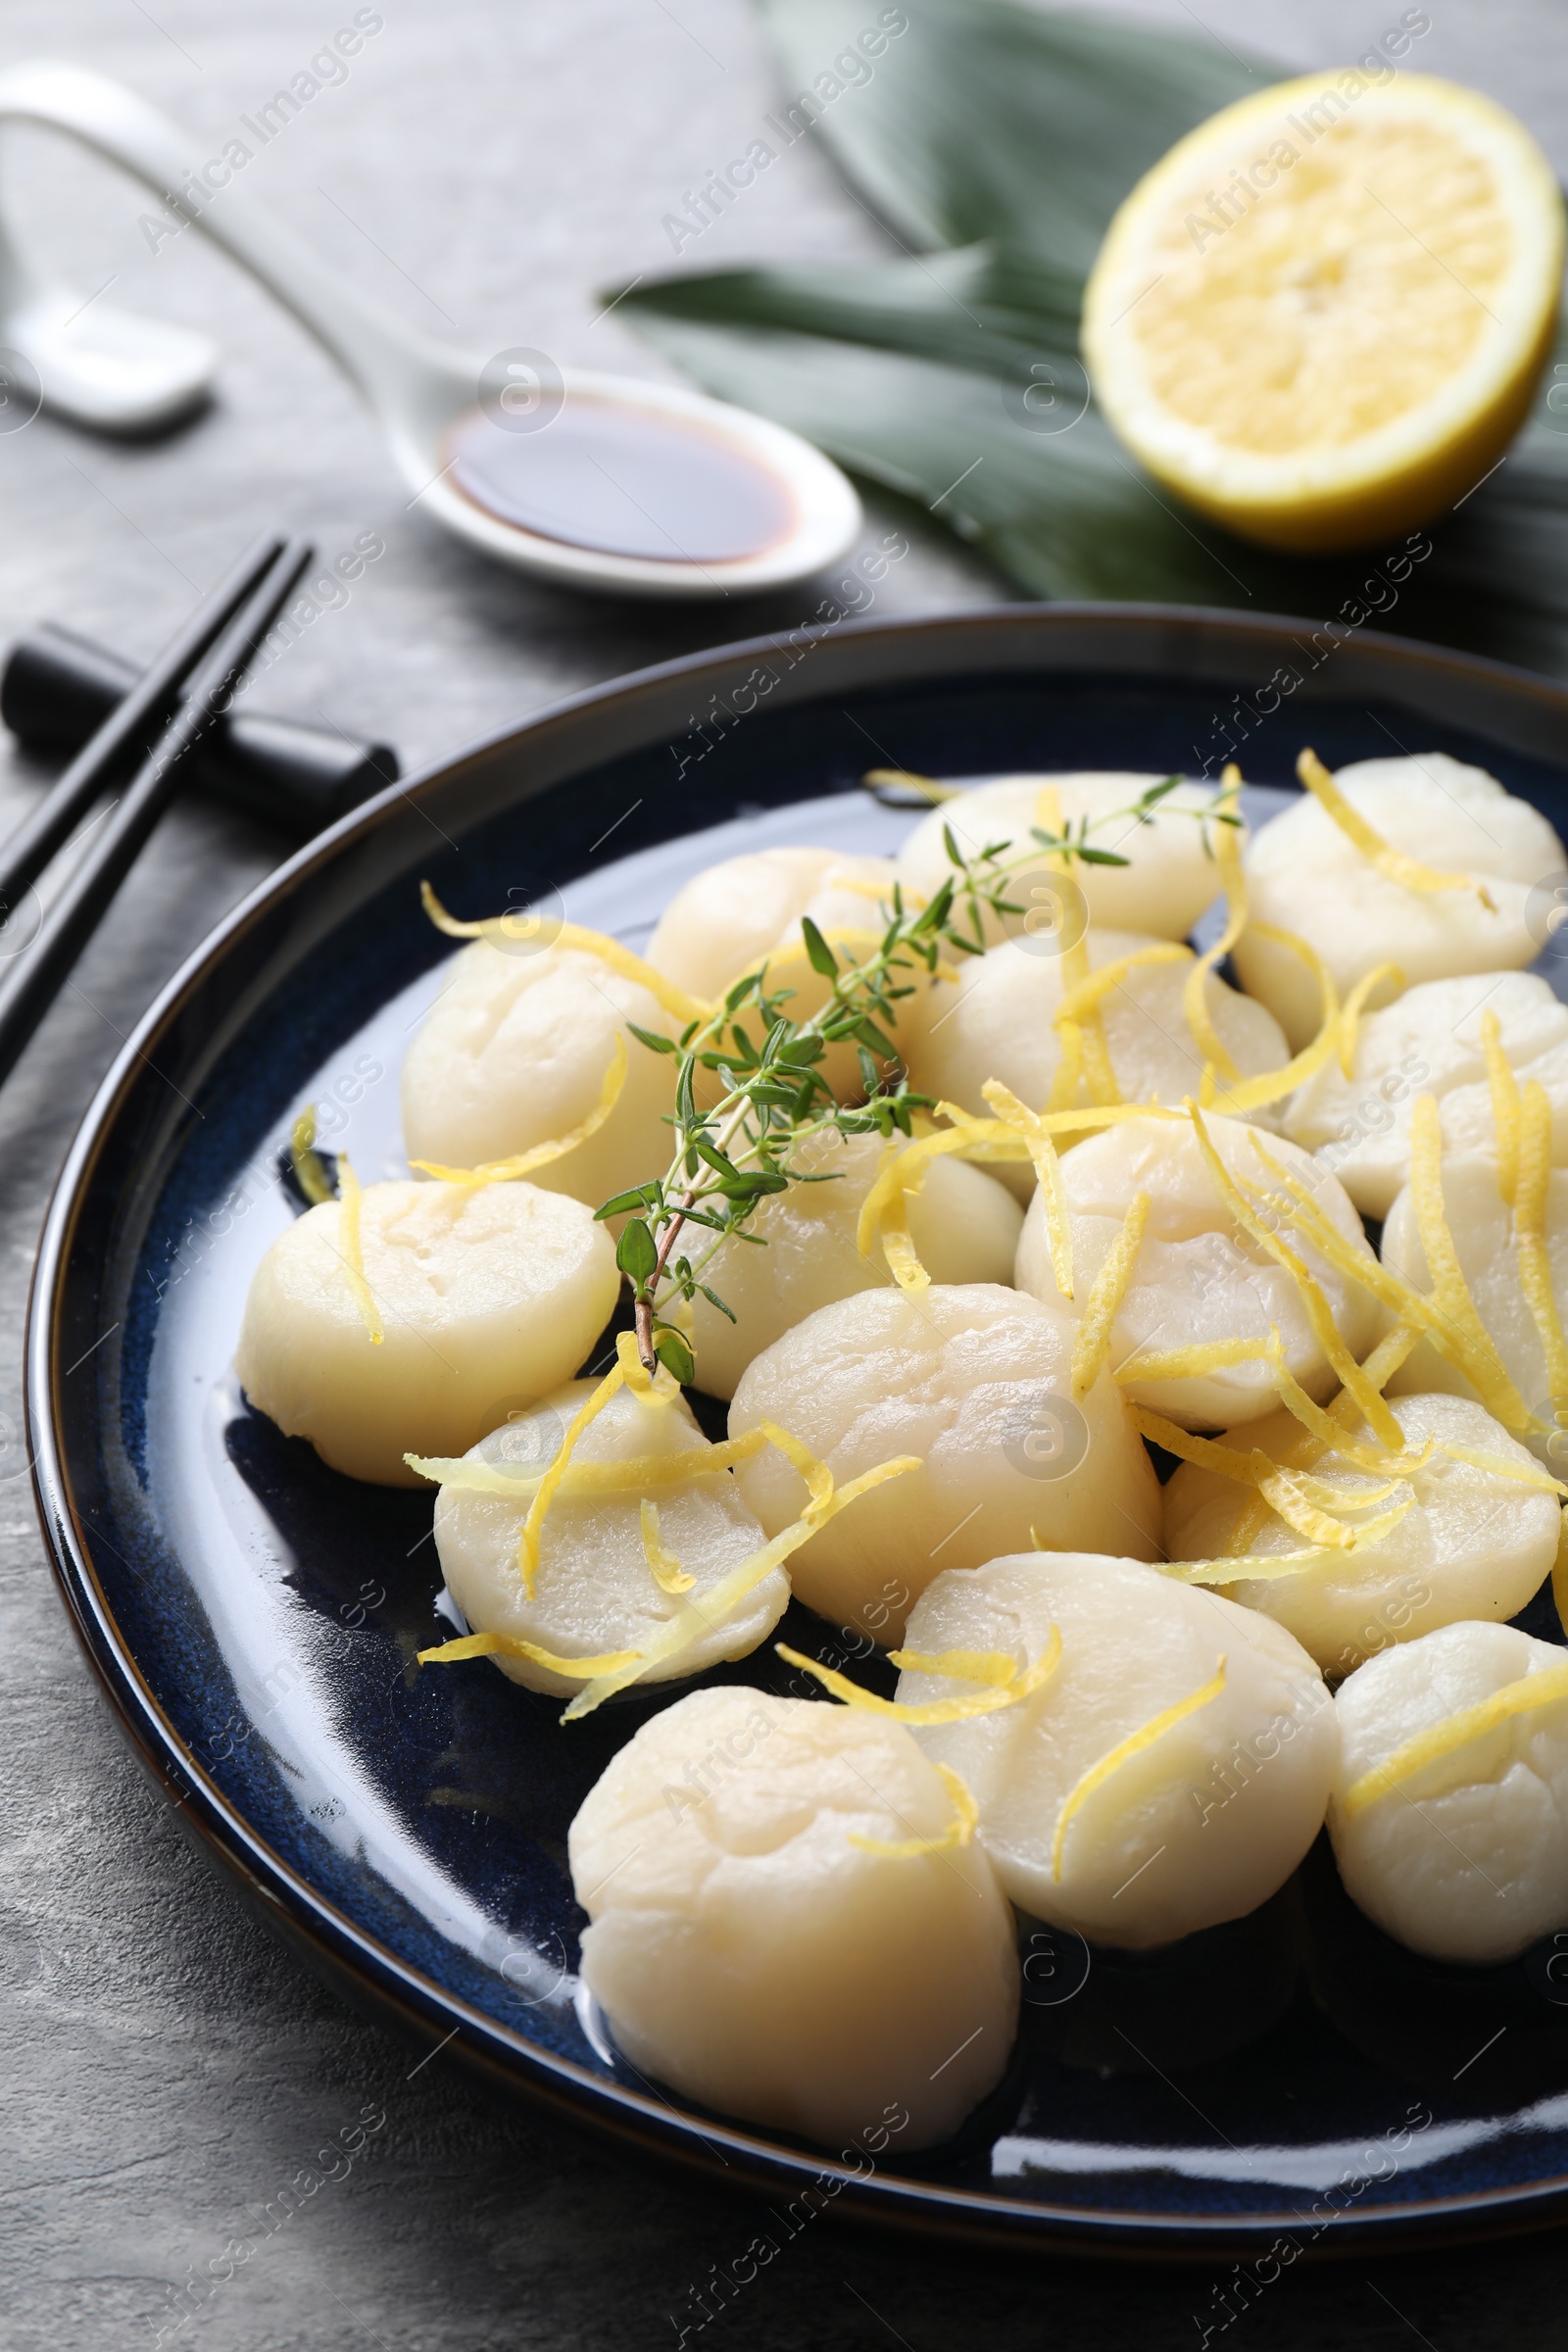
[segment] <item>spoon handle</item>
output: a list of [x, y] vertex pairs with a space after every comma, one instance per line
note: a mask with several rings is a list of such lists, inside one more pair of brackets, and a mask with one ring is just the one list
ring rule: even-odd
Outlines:
[[[0, 125], [22, 120], [61, 130], [139, 178], [161, 201], [148, 234], [192, 223], [254, 274], [318, 340], [389, 422], [438, 396], [456, 379], [475, 382], [477, 362], [391, 318], [257, 203], [221, 158], [202, 158], [191, 135], [125, 87], [83, 68], [37, 60], [0, 74]], [[213, 344], [188, 330], [114, 311], [38, 272], [18, 245], [15, 224], [0, 216], [0, 336], [37, 369], [41, 397], [60, 413], [98, 429], [146, 430], [172, 421], [205, 398], [218, 361]]]

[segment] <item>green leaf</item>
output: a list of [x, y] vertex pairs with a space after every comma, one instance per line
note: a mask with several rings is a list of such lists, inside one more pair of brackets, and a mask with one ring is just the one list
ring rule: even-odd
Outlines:
[[625, 1025], [639, 1043], [655, 1053], [668, 1055], [676, 1054], [679, 1050], [672, 1039], [664, 1035], [648, 1031], [629, 1021]]
[[620, 1270], [640, 1289], [652, 1279], [657, 1265], [657, 1250], [651, 1232], [645, 1223], [634, 1219], [625, 1226], [616, 1247], [616, 1262]]
[[838, 959], [817, 926], [808, 915], [802, 915], [801, 920], [802, 935], [809, 963], [818, 974], [831, 980], [838, 976], [839, 968]]
[[689, 1344], [683, 1335], [666, 1325], [656, 1332], [654, 1343], [657, 1356], [682, 1386], [691, 1384], [695, 1378], [695, 1360]]
[[[868, 80], [823, 108], [817, 133], [847, 175], [905, 243], [921, 249], [960, 246], [992, 235], [1035, 252], [1065, 272], [1086, 273], [1113, 210], [1129, 187], [1186, 131], [1226, 104], [1279, 77], [1280, 68], [1241, 56], [1221, 43], [1116, 17], [1039, 10], [1002, 0], [908, 0], [908, 29], [891, 39]], [[870, 20], [863, 0], [759, 0], [783, 65], [787, 99], [811, 86], [826, 63], [850, 45]]]
[[738, 1321], [732, 1308], [706, 1283], [699, 1283], [697, 1287], [701, 1289], [704, 1296], [713, 1307], [725, 1315], [733, 1323]]
[[600, 1206], [594, 1213], [596, 1220], [602, 1220], [635, 1210], [658, 1206], [662, 1189], [657, 1182], [616, 1196]]
[[1076, 848], [1074, 854], [1082, 862], [1113, 866], [1127, 866], [1131, 861], [1125, 856], [1080, 843]]

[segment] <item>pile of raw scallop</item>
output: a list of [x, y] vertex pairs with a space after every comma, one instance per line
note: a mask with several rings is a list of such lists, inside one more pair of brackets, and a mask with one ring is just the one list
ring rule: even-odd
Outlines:
[[[889, 859], [772, 848], [708, 868], [666, 906], [644, 956], [572, 925], [477, 922], [451, 962], [402, 1073], [408, 1181], [338, 1184], [271, 1245], [252, 1283], [236, 1362], [251, 1404], [354, 1479], [438, 1486], [434, 1537], [461, 1638], [426, 1655], [588, 1708], [633, 1686], [670, 1690], [614, 1756], [570, 1826], [585, 1979], [633, 2067], [707, 2109], [832, 2145], [902, 2106], [910, 2147], [949, 2137], [1005, 2073], [1020, 2004], [1017, 1917], [1119, 1947], [1152, 1948], [1250, 1912], [1282, 1886], [1326, 1824], [1347, 1891], [1388, 1936], [1449, 1963], [1497, 1964], [1568, 1924], [1568, 1652], [1512, 1625], [1556, 1570], [1568, 1446], [1568, 1009], [1531, 966], [1550, 945], [1568, 860], [1546, 819], [1480, 769], [1437, 754], [1325, 770], [1303, 754], [1304, 795], [1250, 836], [1233, 821], [1237, 782], [1181, 785], [1141, 819], [1122, 814], [1155, 779], [1097, 773], [1004, 777], [942, 799]], [[1029, 851], [1045, 819], [1123, 861], [1042, 854], [981, 954], [940, 962], [900, 1004], [897, 1043], [911, 1086], [932, 1101], [907, 1137], [824, 1131], [716, 1263], [686, 1317], [699, 1390], [729, 1404], [726, 1439], [710, 1441], [671, 1375], [607, 1336], [622, 1295], [608, 1201], [667, 1169], [676, 1063], [632, 1031], [677, 1039], [749, 969], [815, 1004], [803, 917], [833, 943], [940, 889], [956, 845]], [[792, 1596], [821, 1617], [833, 1667], [788, 1650], [799, 1697], [706, 1670], [760, 1652]], [[878, 1648], [900, 1675], [891, 1700], [850, 1671]]]

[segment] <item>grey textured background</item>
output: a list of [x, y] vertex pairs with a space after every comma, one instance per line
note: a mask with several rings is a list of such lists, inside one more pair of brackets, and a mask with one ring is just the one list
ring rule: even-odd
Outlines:
[[[178, 958], [282, 851], [275, 838], [199, 809], [175, 811], [0, 1102], [0, 2292], [10, 2352], [151, 2351], [176, 2284], [260, 2230], [267, 2201], [368, 2102], [388, 2119], [347, 2178], [321, 2190], [171, 2339], [210, 2352], [311, 2346], [313, 2352], [481, 2352], [482, 2346], [672, 2345], [686, 2291], [752, 2234], [745, 2208], [617, 2164], [478, 2105], [462, 2085], [351, 2017], [290, 1963], [198, 1862], [123, 1749], [51, 1591], [26, 1481], [17, 1386], [26, 1281], [46, 1196], [74, 1126], [123, 1032]], [[8, 142], [7, 196], [83, 290], [208, 326], [228, 351], [219, 403], [195, 425], [159, 445], [120, 449], [44, 420], [0, 442], [0, 638], [50, 612], [147, 656], [256, 529], [286, 518], [331, 554], [371, 528], [387, 554], [271, 672], [260, 701], [388, 734], [413, 766], [569, 690], [684, 650], [802, 617], [815, 595], [668, 613], [544, 593], [469, 558], [409, 512], [366, 417], [316, 349], [191, 231], [150, 255], [136, 224], [143, 199], [62, 144], [24, 133]], [[659, 222], [705, 169], [736, 149], [779, 94], [746, 0], [385, 0], [383, 32], [250, 169], [246, 182], [409, 320], [487, 349], [525, 340], [569, 361], [657, 370], [592, 289], [673, 260]], [[1131, 2268], [1009, 2269], [855, 2235], [825, 2219], [711, 2324], [710, 2341], [760, 2347], [1102, 2346], [1148, 2352], [1196, 2343], [1216, 2273]], [[0, 63], [52, 52], [122, 76], [218, 144], [354, 13], [330, 0], [11, 0], [0, 17]], [[1257, 2348], [1529, 2346], [1562, 2339], [1561, 2241], [1545, 2236], [1496, 2248], [1285, 2274], [1230, 2336]], [[1568, 54], [1559, 0], [1432, 0], [1433, 30], [1410, 62], [1474, 81], [1515, 107], [1568, 166]], [[806, 144], [708, 233], [686, 261], [877, 254], [878, 234]], [[1203, 0], [1204, 27], [1303, 65], [1338, 62], [1397, 20], [1391, 0]], [[1006, 590], [930, 529], [879, 593], [884, 612], [991, 601]], [[0, 768], [0, 825], [27, 806], [41, 775], [17, 759]], [[1169, 0], [1153, 13], [1193, 28], [1198, 11]]]

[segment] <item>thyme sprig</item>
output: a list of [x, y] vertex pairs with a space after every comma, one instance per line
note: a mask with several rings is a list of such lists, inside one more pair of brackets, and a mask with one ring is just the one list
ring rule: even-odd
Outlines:
[[[701, 1295], [733, 1320], [733, 1312], [703, 1276], [730, 1240], [761, 1244], [747, 1228], [763, 1200], [795, 1184], [838, 1180], [796, 1164], [804, 1141], [824, 1132], [911, 1136], [913, 1113], [933, 1101], [909, 1089], [891, 1035], [899, 1001], [915, 993], [912, 973], [935, 973], [949, 933], [954, 887], [946, 883], [925, 906], [911, 910], [896, 885], [891, 894], [892, 914], [874, 950], [858, 960], [837, 952], [808, 917], [801, 925], [810, 968], [831, 983], [826, 1001], [814, 1013], [797, 1021], [788, 1009], [796, 991], [769, 986], [766, 965], [737, 981], [710, 1016], [689, 1024], [677, 1041], [631, 1026], [645, 1049], [676, 1059], [674, 1153], [664, 1174], [607, 1201], [595, 1212], [599, 1220], [625, 1216], [616, 1260], [632, 1286], [639, 1356], [650, 1373], [661, 1360], [684, 1384], [696, 1373], [690, 1343], [671, 1315]], [[831, 1047], [853, 1044], [858, 1059], [865, 1100], [850, 1106], [839, 1102], [820, 1068]], [[713, 1237], [676, 1251], [693, 1226]]]
[[[603, 1203], [597, 1219], [624, 1218], [616, 1260], [631, 1285], [639, 1358], [651, 1374], [662, 1361], [683, 1385], [696, 1376], [691, 1343], [674, 1317], [700, 1295], [733, 1321], [733, 1311], [704, 1276], [730, 1241], [765, 1246], [750, 1228], [762, 1201], [796, 1184], [838, 1180], [799, 1164], [802, 1145], [824, 1132], [911, 1136], [913, 1113], [934, 1107], [934, 1099], [910, 1090], [892, 1035], [898, 1002], [916, 993], [912, 973], [935, 974], [945, 950], [978, 956], [987, 948], [986, 912], [1001, 922], [1032, 911], [1006, 895], [1016, 876], [1044, 856], [1063, 874], [1074, 864], [1127, 865], [1130, 859], [1090, 840], [1096, 829], [1121, 819], [1147, 825], [1183, 779], [1173, 774], [1151, 786], [1127, 807], [1053, 830], [1032, 826], [1027, 848], [1005, 839], [966, 855], [948, 825], [943, 836], [953, 870], [927, 905], [911, 909], [897, 884], [890, 893], [892, 914], [874, 950], [858, 960], [834, 948], [808, 916], [801, 923], [806, 954], [812, 970], [830, 983], [826, 1002], [810, 1016], [796, 1020], [789, 1008], [796, 991], [769, 986], [766, 965], [738, 979], [713, 1012], [689, 1024], [677, 1040], [628, 1024], [644, 1049], [676, 1059], [673, 1157], [664, 1173]], [[839, 1102], [821, 1068], [831, 1048], [849, 1044], [858, 1055], [864, 1099], [853, 1105]], [[1180, 811], [1205, 823], [1240, 824], [1233, 811], [1211, 808]], [[929, 800], [947, 797], [944, 787], [910, 776]], [[693, 1227], [709, 1236], [692, 1248]]]

